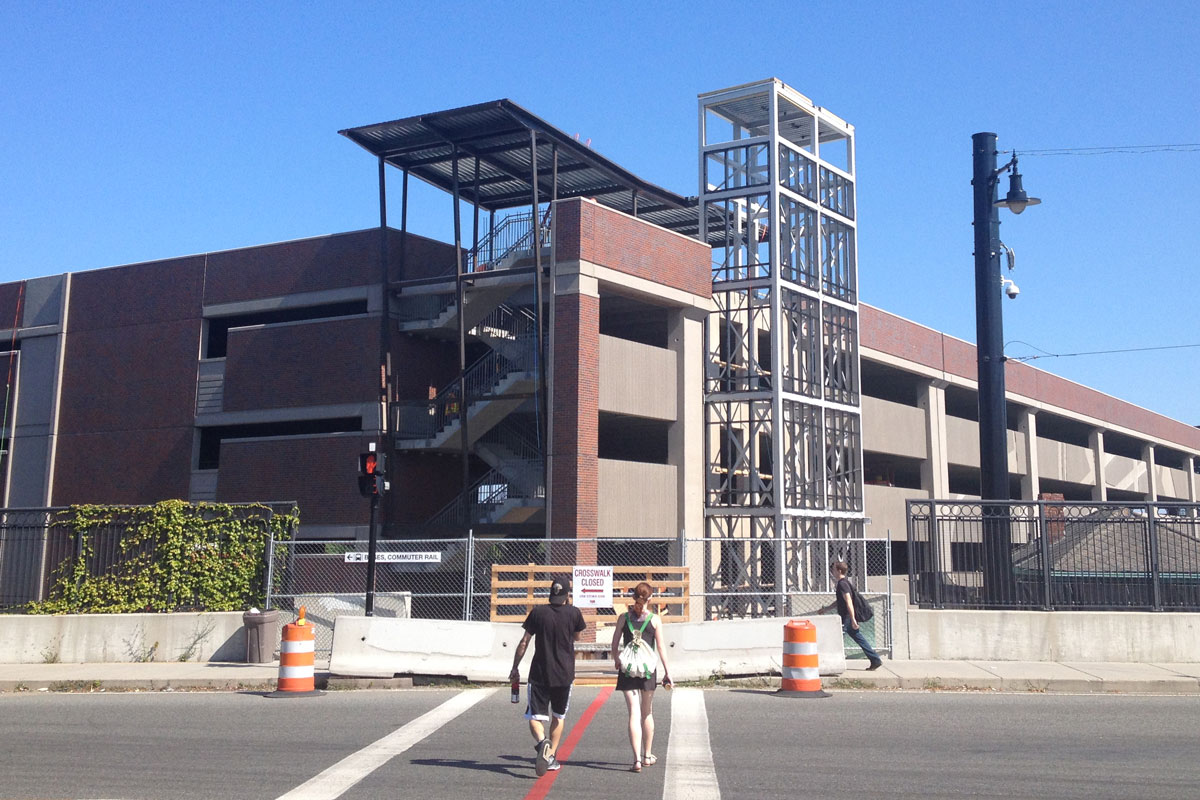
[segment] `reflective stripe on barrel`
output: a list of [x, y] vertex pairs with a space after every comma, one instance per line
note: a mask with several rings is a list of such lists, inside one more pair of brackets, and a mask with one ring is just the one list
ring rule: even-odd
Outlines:
[[785, 624], [781, 678], [781, 690], [786, 691], [817, 692], [821, 691], [821, 682], [819, 672], [816, 625], [806, 620], [791, 620]]
[[315, 661], [315, 632], [313, 626], [306, 621], [303, 607], [297, 621], [283, 626], [282, 639], [280, 649], [280, 665], [277, 692], [310, 692], [315, 691], [314, 665]]

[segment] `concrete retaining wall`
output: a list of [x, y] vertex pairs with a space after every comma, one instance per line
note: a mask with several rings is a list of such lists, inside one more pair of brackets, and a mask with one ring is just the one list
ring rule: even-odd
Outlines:
[[[730, 620], [668, 624], [663, 626], [663, 637], [673, 678], [682, 681], [699, 680], [722, 675], [728, 676], [779, 673], [781, 667], [785, 619], [766, 619]], [[840, 675], [846, 670], [846, 663], [840, 618], [833, 616], [814, 616], [804, 618], [816, 624], [820, 674], [824, 676]]]
[[335, 619], [330, 668], [332, 675], [387, 678], [407, 674], [461, 676], [472, 681], [506, 681], [511, 669], [515, 648], [523, 636], [521, 624], [370, 617], [339, 616]]
[[[389, 678], [406, 674], [455, 675], [478, 681], [506, 681], [512, 664], [514, 649], [524, 634], [519, 623], [468, 622], [352, 617], [338, 617], [335, 622], [330, 673], [345, 676]], [[745, 675], [778, 673], [781, 661], [784, 621], [774, 619], [666, 624], [662, 633], [673, 679], [696, 680], [719, 675]], [[822, 675], [840, 675], [846, 667], [840, 623], [836, 617], [811, 617], [817, 628], [820, 670]]]
[[84, 663], [162, 661], [245, 661], [246, 641], [242, 612], [153, 614], [89, 614], [52, 616], [36, 615], [0, 615], [0, 663]]
[[1188, 663], [1200, 662], [1200, 614], [1188, 613], [988, 611], [911, 610], [907, 614], [907, 657], [914, 660], [1078, 661], [1093, 662]]

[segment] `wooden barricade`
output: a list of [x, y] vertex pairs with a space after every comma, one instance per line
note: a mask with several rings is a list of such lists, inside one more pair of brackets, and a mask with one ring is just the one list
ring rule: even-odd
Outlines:
[[[612, 625], [631, 603], [630, 592], [638, 583], [647, 582], [655, 589], [650, 602], [651, 608], [667, 622], [689, 622], [690, 591], [689, 568], [661, 566], [613, 566], [613, 609], [581, 609], [590, 631]], [[491, 622], [523, 622], [533, 606], [547, 602], [549, 587], [555, 578], [570, 580], [573, 566], [542, 565], [530, 563], [526, 565], [492, 565], [491, 584]]]

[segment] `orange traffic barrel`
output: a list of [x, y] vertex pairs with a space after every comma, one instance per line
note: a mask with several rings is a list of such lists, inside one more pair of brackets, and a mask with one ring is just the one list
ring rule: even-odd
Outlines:
[[315, 632], [313, 626], [306, 621], [306, 608], [301, 605], [297, 621], [284, 626], [280, 648], [280, 664], [277, 690], [269, 696], [279, 697], [323, 694], [315, 689]]
[[822, 690], [819, 669], [819, 661], [816, 626], [808, 620], [789, 620], [784, 627], [783, 658], [782, 662], [780, 695], [794, 697], [829, 697], [830, 695]]

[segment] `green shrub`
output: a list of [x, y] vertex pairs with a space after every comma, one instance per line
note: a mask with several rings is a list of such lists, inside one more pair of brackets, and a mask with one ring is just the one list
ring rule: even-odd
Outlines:
[[[282, 515], [261, 504], [232, 505], [171, 500], [148, 506], [74, 506], [59, 512], [54, 524], [69, 531], [75, 546], [75, 555], [62, 561], [54, 571], [54, 581], [46, 601], [29, 604], [29, 613], [110, 613], [187, 610], [230, 611], [264, 603], [267, 549], [270, 538], [288, 539], [298, 520], [298, 511]], [[100, 563], [96, 541], [105, 536], [115, 538], [102, 552], [113, 554], [112, 564]]]

